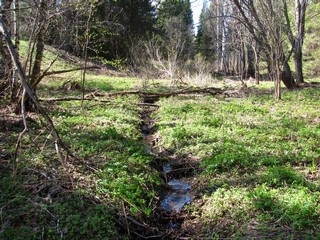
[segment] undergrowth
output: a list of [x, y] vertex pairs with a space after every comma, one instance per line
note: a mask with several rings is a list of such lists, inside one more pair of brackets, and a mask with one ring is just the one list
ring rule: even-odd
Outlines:
[[[60, 162], [55, 152], [53, 139], [43, 120], [36, 117], [34, 122], [29, 122], [30, 131], [23, 137], [18, 156], [18, 165], [16, 178], [12, 177], [12, 158], [16, 139], [22, 129], [19, 127], [0, 133], [6, 136], [5, 141], [1, 140], [1, 144], [4, 148], [1, 154], [6, 154], [11, 157], [2, 162], [0, 184], [0, 212], [1, 222], [0, 239], [109, 239], [126, 238], [126, 233], [120, 230], [124, 227], [119, 224], [119, 219], [129, 215], [137, 219], [145, 218], [151, 215], [158, 186], [162, 183], [156, 170], [152, 169], [150, 163], [154, 160], [146, 151], [142, 141], [142, 135], [140, 131], [141, 122], [138, 112], [139, 97], [123, 97], [111, 98], [109, 102], [84, 102], [82, 107], [80, 101], [68, 101], [47, 104], [43, 103], [48, 110], [62, 139], [76, 157], [81, 160], [69, 158], [65, 168]], [[119, 91], [139, 83], [137, 79], [113, 78], [91, 75], [92, 81], [87, 84], [95, 91], [105, 92], [110, 91]], [[80, 95], [82, 91], [76, 90], [70, 92], [60, 89], [63, 79], [59, 79], [55, 81], [44, 81], [39, 87], [38, 95], [43, 99], [55, 96]], [[100, 86], [111, 86], [106, 89]]]

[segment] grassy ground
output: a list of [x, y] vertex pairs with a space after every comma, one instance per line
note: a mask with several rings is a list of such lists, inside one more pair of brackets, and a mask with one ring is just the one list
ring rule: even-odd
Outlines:
[[[152, 114], [156, 121], [160, 149], [168, 150], [182, 156], [190, 156], [199, 162], [199, 168], [192, 180], [194, 200], [186, 209], [188, 216], [175, 236], [211, 239], [231, 238], [235, 239], [262, 238], [295, 239], [319, 239], [320, 217], [319, 171], [320, 157], [320, 127], [319, 88], [306, 88], [293, 91], [285, 91], [281, 102], [274, 101], [270, 84], [264, 83], [259, 86], [251, 86], [243, 92], [232, 91], [226, 96], [184, 96], [159, 99], [160, 109]], [[5, 125], [0, 129], [0, 239], [129, 239], [123, 220], [128, 215], [140, 221], [152, 216], [158, 197], [158, 189], [163, 183], [157, 171], [153, 168], [154, 158], [147, 153], [142, 142], [140, 110], [139, 104], [141, 100], [136, 96], [119, 96], [104, 102], [85, 101], [82, 107], [80, 101], [44, 102], [63, 140], [80, 160], [69, 160], [66, 167], [62, 166], [55, 152], [53, 140], [43, 119], [35, 113], [29, 113], [29, 132], [23, 137], [17, 163], [17, 175], [13, 177], [13, 156], [16, 140], [23, 127], [19, 116], [7, 116], [5, 99], [1, 100], [1, 117]], [[86, 93], [97, 93], [101, 94], [125, 90], [170, 91], [179, 88], [170, 86], [170, 81], [144, 81], [136, 78], [112, 77], [90, 72], [87, 77]], [[81, 96], [81, 75], [78, 71], [46, 78], [39, 86], [37, 93], [40, 99], [55, 97]], [[55, 69], [73, 68], [77, 65], [64, 62], [65, 56], [57, 59]], [[225, 80], [211, 83], [215, 87], [230, 87], [234, 82]], [[55, 54], [47, 52], [45, 61], [48, 65]], [[70, 86], [68, 80], [80, 84], [75, 87]]]
[[165, 99], [161, 100], [161, 107], [157, 113], [159, 134], [162, 138], [162, 146], [167, 149], [171, 149], [182, 155], [196, 156], [201, 160], [199, 173], [193, 179], [194, 185], [195, 199], [188, 209], [190, 215], [195, 216], [193, 220], [185, 221], [182, 227], [182, 235], [202, 237], [211, 239], [232, 238], [238, 239], [257, 238], [300, 239], [318, 239], [320, 223], [320, 183], [319, 179], [320, 149], [320, 130], [319, 89], [307, 89], [285, 92], [281, 101], [275, 102], [272, 95], [266, 94], [261, 90], [257, 90], [245, 98], [183, 97]]
[[[157, 171], [150, 167], [150, 163], [153, 159], [145, 151], [140, 130], [141, 120], [139, 114], [139, 97], [114, 97], [107, 103], [95, 102], [85, 102], [82, 108], [80, 101], [71, 101], [52, 103], [42, 103], [47, 108], [62, 139], [82, 161], [74, 160], [68, 161], [66, 168], [62, 167], [54, 150], [53, 140], [44, 121], [34, 113], [29, 114], [30, 119], [29, 124], [30, 130], [24, 137], [19, 151], [16, 177], [12, 178], [13, 166], [12, 160], [16, 139], [22, 128], [21, 122], [15, 122], [11, 119], [11, 126], [2, 128], [0, 140], [1, 149], [0, 188], [0, 239], [125, 239], [127, 234], [121, 230], [121, 224], [117, 223], [122, 216], [129, 214], [138, 218], [151, 215], [157, 186], [161, 184], [161, 180]], [[89, 73], [88, 78], [88, 92], [97, 91], [104, 93], [133, 88], [140, 84], [140, 79], [109, 77]], [[81, 96], [81, 90], [61, 88], [64, 82], [70, 78], [70, 73], [57, 78], [46, 79], [38, 86], [38, 97], [42, 99], [53, 97]], [[80, 77], [75, 73], [71, 73], [72, 80], [80, 82]]]

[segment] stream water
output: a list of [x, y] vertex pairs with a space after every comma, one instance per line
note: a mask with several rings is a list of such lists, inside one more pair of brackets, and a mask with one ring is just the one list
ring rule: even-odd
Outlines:
[[[165, 212], [172, 213], [178, 213], [182, 210], [185, 205], [189, 204], [193, 200], [190, 194], [191, 186], [189, 182], [185, 180], [180, 179], [173, 173], [178, 172], [173, 167], [174, 161], [169, 158], [164, 161], [162, 161], [166, 163], [161, 163], [162, 167], [160, 168], [161, 174], [165, 178], [166, 184], [165, 190], [161, 193], [161, 201], [160, 206]], [[146, 149], [151, 155], [155, 156], [159, 156], [156, 145], [155, 126], [155, 120], [151, 118], [151, 114], [158, 108], [154, 103], [158, 100], [157, 98], [145, 97], [143, 100], [143, 107], [141, 116], [142, 118], [142, 124], [141, 129], [144, 137], [143, 141]]]
[[161, 208], [167, 212], [172, 211], [179, 212], [185, 205], [190, 203], [192, 199], [190, 195], [189, 194], [190, 189], [191, 191], [191, 186], [188, 182], [180, 180], [174, 179], [171, 180], [167, 182], [168, 187], [170, 190], [165, 194], [164, 198], [161, 202]]

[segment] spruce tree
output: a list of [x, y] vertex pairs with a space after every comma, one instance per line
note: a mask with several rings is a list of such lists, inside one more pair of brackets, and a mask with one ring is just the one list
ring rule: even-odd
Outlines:
[[198, 27], [198, 30], [196, 38], [197, 52], [198, 53], [207, 60], [212, 60], [214, 57], [213, 41], [208, 24], [211, 23], [208, 21], [209, 17], [208, 11], [206, 5], [204, 5], [201, 12], [200, 19], [200, 23]]
[[194, 48], [193, 21], [191, 5], [189, 0], [164, 0], [160, 5], [158, 12], [158, 19], [157, 19], [159, 35], [163, 42], [167, 42], [174, 37], [171, 36], [173, 33], [176, 37], [178, 35], [182, 38], [184, 43], [182, 56], [181, 57], [185, 59], [192, 57], [194, 53]]

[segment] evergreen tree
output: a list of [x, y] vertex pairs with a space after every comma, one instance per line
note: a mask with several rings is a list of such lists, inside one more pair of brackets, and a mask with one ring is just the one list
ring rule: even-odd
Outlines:
[[123, 9], [123, 18], [122, 23], [125, 27], [127, 36], [131, 38], [146, 38], [147, 34], [154, 31], [155, 17], [155, 10], [151, 3], [153, 1], [147, 0], [123, 0], [119, 2], [120, 9]]
[[95, 38], [100, 41], [100, 55], [108, 59], [127, 59], [129, 55], [129, 50], [132, 44], [134, 44], [138, 41], [148, 39], [152, 32], [154, 32], [155, 18], [155, 10], [151, 3], [151, 0], [123, 0], [119, 1], [113, 0], [108, 1], [104, 1], [103, 4], [98, 5], [94, 15], [99, 23], [105, 23], [100, 26], [93, 29]]
[[193, 32], [193, 19], [192, 14], [191, 5], [189, 0], [164, 0], [160, 5], [158, 12], [158, 30], [161, 38], [163, 42], [167, 42], [171, 39], [177, 37], [178, 35], [182, 38], [184, 43], [182, 56], [181, 57], [186, 59], [192, 57], [194, 53]]
[[193, 21], [192, 14], [191, 5], [189, 0], [166, 0], [161, 3], [159, 8], [158, 11], [158, 22], [160, 26], [160, 28], [163, 27], [166, 20], [173, 17], [180, 17], [183, 21], [185, 25], [185, 27], [192, 27]]
[[204, 5], [201, 12], [200, 19], [200, 25], [198, 26], [198, 30], [196, 38], [197, 49], [197, 53], [200, 53], [202, 57], [203, 57], [207, 60], [213, 60], [215, 55], [214, 51], [213, 44], [212, 34], [210, 34], [209, 23], [208, 19], [210, 18], [207, 7], [204, 3]]
[[154, 30], [155, 20], [155, 10], [151, 3], [151, 0], [115, 0], [93, 1], [93, 5], [92, 16], [88, 16], [88, 10], [90, 6], [90, 1], [76, 2], [70, 0], [66, 0], [61, 3], [59, 7], [61, 10], [61, 17], [56, 19], [52, 23], [55, 27], [50, 29], [50, 37], [48, 40], [50, 44], [57, 46], [63, 45], [63, 49], [80, 56], [82, 55], [83, 43], [84, 36], [86, 31], [85, 26], [86, 21], [90, 18], [90, 27], [89, 31], [90, 39], [89, 55], [92, 57], [102, 57], [109, 60], [118, 59], [128, 59], [129, 51], [130, 46], [141, 39], [145, 39], [149, 37]]

